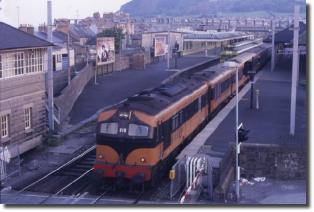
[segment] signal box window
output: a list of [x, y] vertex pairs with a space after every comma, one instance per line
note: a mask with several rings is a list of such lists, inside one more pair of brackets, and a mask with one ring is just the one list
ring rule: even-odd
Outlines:
[[9, 115], [3, 115], [5, 116], [1, 116], [0, 119], [0, 131], [1, 135], [0, 133], [1, 138], [5, 138], [9, 137]]
[[31, 108], [27, 108], [24, 110], [25, 124], [25, 130], [27, 130], [31, 129], [32, 115], [32, 108], [30, 107]]

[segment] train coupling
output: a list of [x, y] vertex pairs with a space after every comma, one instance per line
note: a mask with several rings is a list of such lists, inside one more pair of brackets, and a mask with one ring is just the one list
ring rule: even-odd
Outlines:
[[132, 177], [130, 185], [130, 190], [131, 192], [139, 189], [142, 191], [140, 192], [144, 192], [145, 178], [144, 173], [140, 173], [138, 174], [133, 177]]

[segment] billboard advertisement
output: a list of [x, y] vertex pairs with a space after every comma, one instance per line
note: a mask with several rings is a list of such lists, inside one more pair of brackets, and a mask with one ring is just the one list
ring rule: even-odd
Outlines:
[[99, 37], [98, 36], [96, 45], [97, 61], [97, 65], [103, 65], [113, 63], [115, 62], [115, 42], [113, 37]]
[[154, 44], [155, 57], [162, 56], [166, 54], [167, 52], [167, 50], [166, 37], [155, 37], [155, 46]]

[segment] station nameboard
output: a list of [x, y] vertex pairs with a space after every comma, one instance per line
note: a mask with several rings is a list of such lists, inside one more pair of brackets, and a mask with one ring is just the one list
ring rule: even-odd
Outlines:
[[115, 62], [115, 42], [114, 37], [98, 37], [97, 40], [96, 48], [97, 60], [97, 65], [103, 65], [113, 63]]

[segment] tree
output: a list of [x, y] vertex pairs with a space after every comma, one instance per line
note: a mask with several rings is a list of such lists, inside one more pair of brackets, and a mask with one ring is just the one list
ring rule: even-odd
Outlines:
[[115, 27], [113, 28], [103, 30], [101, 33], [98, 33], [97, 37], [114, 37], [115, 39], [115, 49], [118, 54], [120, 51], [122, 40], [123, 38], [124, 40], [125, 36], [123, 33], [123, 30], [120, 28]]

